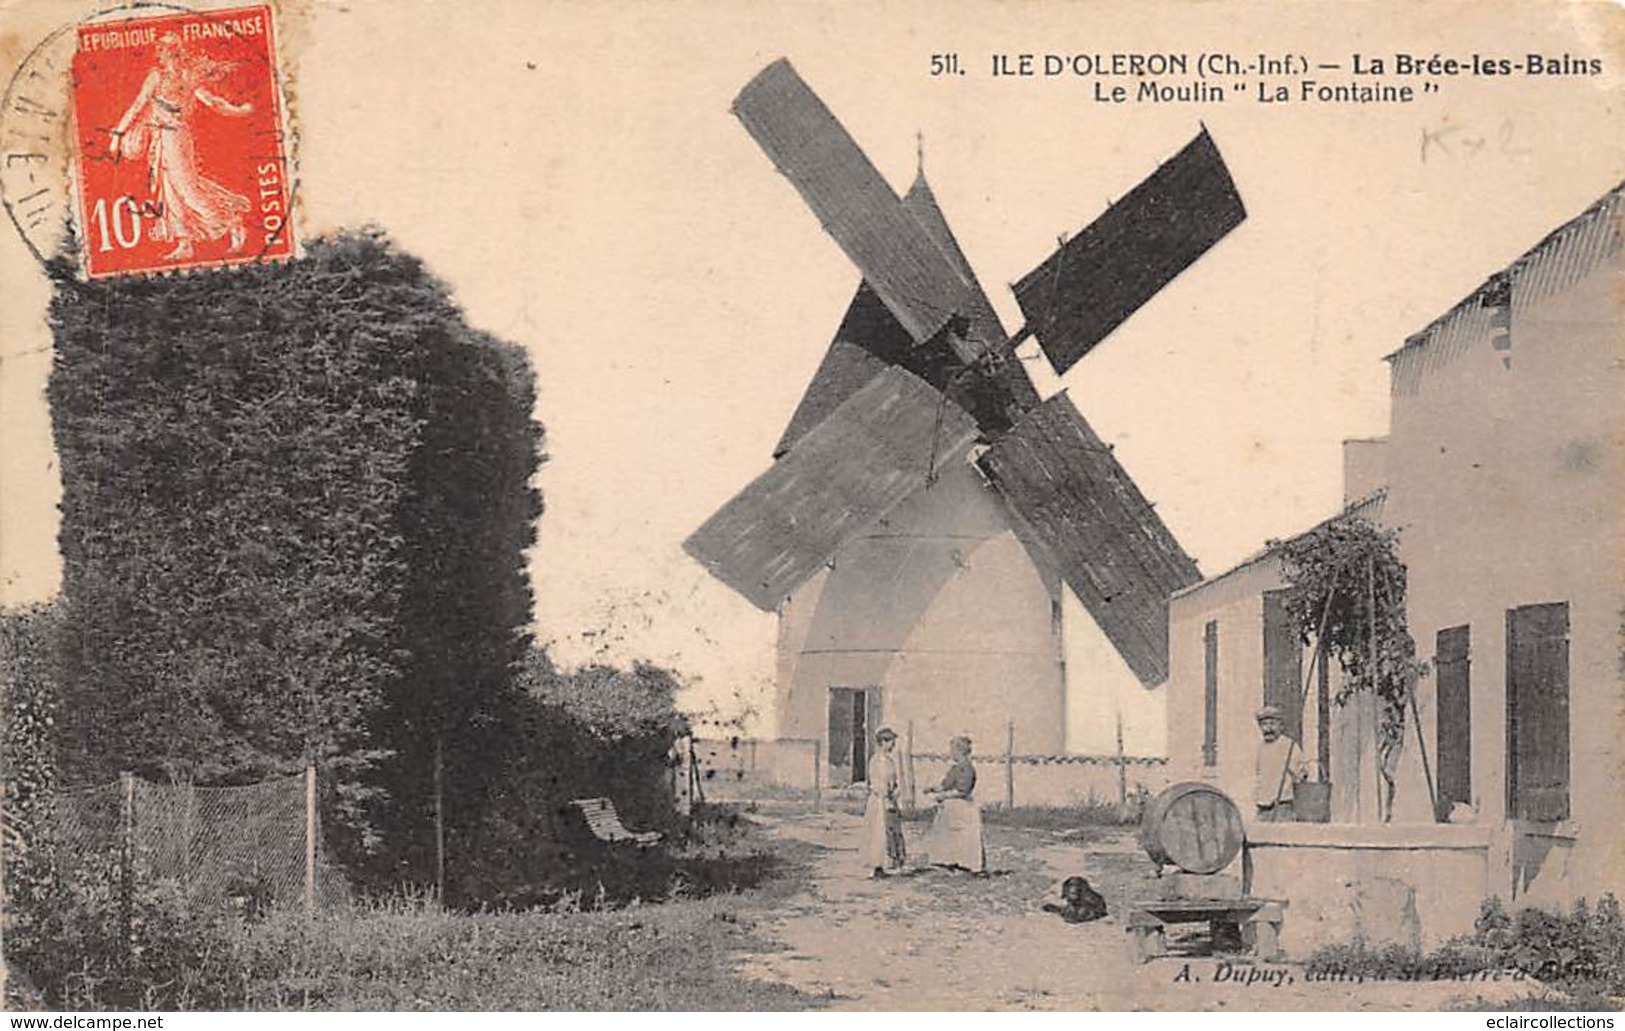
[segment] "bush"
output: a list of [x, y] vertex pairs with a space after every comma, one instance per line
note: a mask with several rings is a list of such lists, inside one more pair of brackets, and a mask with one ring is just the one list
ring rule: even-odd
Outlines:
[[608, 899], [663, 897], [675, 869], [666, 855], [618, 848], [600, 849], [572, 834], [574, 819], [564, 808], [572, 799], [608, 797], [628, 828], [673, 833], [682, 829], [673, 804], [671, 746], [682, 724], [673, 705], [678, 682], [671, 672], [640, 661], [630, 671], [595, 665], [568, 674], [557, 669], [543, 650], [535, 649], [519, 678], [526, 694], [516, 706], [511, 754], [492, 774], [496, 785], [491, 807], [467, 856], [448, 872], [448, 901], [461, 907], [522, 906], [550, 902], [571, 891], [596, 899], [600, 882]]
[[[172, 881], [136, 887], [127, 911], [116, 856], [93, 857], [81, 863], [48, 847], [31, 850], [20, 867], [28, 891], [6, 937], [7, 959], [37, 993], [11, 996], [7, 1005], [17, 1009], [144, 1010], [347, 1008], [377, 1009], [722, 1008], [729, 998], [706, 996], [717, 987], [742, 990], [729, 979], [730, 955], [740, 944], [737, 920], [726, 906], [697, 901], [680, 907], [637, 907], [634, 900], [703, 899], [757, 886], [779, 868], [749, 825], [729, 810], [708, 808], [666, 848], [644, 852], [631, 848], [605, 849], [600, 863], [565, 865], [547, 892], [537, 891], [531, 901], [550, 903], [531, 912], [461, 914], [443, 910], [426, 895], [406, 893], [340, 907], [309, 923], [300, 909], [276, 906], [253, 917], [187, 896]], [[773, 1006], [784, 993], [753, 985], [735, 1005]]]
[[1625, 995], [1625, 926], [1618, 901], [1611, 894], [1603, 896], [1594, 909], [1580, 898], [1567, 914], [1526, 908], [1511, 917], [1496, 897], [1484, 901], [1473, 934], [1446, 942], [1433, 953], [1421, 954], [1396, 944], [1374, 949], [1360, 942], [1317, 949], [1305, 964], [1308, 973], [1404, 980], [1457, 978], [1481, 972], [1516, 971], [1573, 995], [1596, 997]]
[[59, 601], [0, 612], [0, 781], [3, 785], [3, 849], [0, 854], [9, 857], [25, 844], [55, 781], [57, 762], [57, 729], [62, 687], [60, 652], [63, 615]]
[[213, 1008], [227, 1001], [210, 979], [209, 962], [223, 945], [224, 919], [219, 909], [189, 895], [174, 880], [124, 886], [116, 854], [67, 855], [63, 848], [41, 840], [8, 868], [7, 961], [24, 974], [42, 1004], [59, 1009], [107, 1010]]
[[535, 388], [523, 350], [469, 327], [445, 285], [376, 231], [312, 240], [300, 259], [182, 276], [127, 277], [81, 282], [59, 269], [49, 315], [56, 354], [49, 386], [54, 441], [61, 458], [65, 681], [75, 692], [61, 708], [64, 775], [77, 782], [105, 781], [125, 769], [157, 780], [176, 775], [203, 783], [246, 783], [301, 769], [311, 757], [323, 765], [330, 842], [350, 860], [382, 852], [377, 869], [420, 879], [432, 875], [431, 756], [442, 751], [448, 841], [460, 849], [489, 789], [482, 769], [505, 742], [515, 669], [525, 652], [531, 604], [526, 558], [541, 504], [529, 482], [541, 459], [542, 428], [531, 419]]

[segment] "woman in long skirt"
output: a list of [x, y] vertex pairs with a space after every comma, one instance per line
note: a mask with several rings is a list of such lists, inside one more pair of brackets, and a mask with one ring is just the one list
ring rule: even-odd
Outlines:
[[971, 760], [972, 743], [968, 737], [957, 737], [950, 744], [951, 764], [940, 786], [925, 792], [937, 800], [938, 807], [928, 834], [926, 850], [933, 864], [982, 873], [986, 870], [981, 811], [973, 796], [977, 776]]
[[893, 753], [897, 734], [889, 728], [882, 728], [875, 734], [876, 749], [868, 765], [868, 792], [864, 816], [863, 839], [860, 850], [865, 865], [873, 869], [873, 877], [883, 877], [889, 871], [902, 869], [906, 861], [906, 852], [902, 830], [898, 772]]

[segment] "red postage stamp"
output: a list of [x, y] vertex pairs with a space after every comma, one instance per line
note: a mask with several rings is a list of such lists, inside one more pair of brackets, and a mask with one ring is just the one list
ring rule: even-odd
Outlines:
[[87, 275], [94, 277], [280, 259], [292, 254], [291, 196], [270, 7], [177, 13], [80, 26], [72, 67], [76, 183], [80, 242]]

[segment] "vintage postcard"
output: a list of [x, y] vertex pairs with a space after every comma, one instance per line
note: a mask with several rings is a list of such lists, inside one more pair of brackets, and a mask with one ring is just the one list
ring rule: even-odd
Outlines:
[[0, 653], [5, 1007], [41, 1011], [1076, 1011], [1609, 1011], [1625, 1004], [1625, 841], [1616, 786], [1625, 771], [1625, 11], [1612, 2], [781, 2], [0, 0]]

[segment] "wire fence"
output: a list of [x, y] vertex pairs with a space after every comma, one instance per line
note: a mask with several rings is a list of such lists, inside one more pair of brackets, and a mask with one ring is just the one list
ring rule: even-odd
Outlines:
[[55, 844], [67, 863], [115, 863], [127, 870], [126, 885], [178, 881], [189, 897], [207, 901], [256, 905], [304, 905], [309, 911], [344, 894], [344, 879], [324, 862], [314, 771], [238, 787], [201, 787], [186, 783], [149, 782], [127, 775], [112, 783], [58, 792], [41, 818], [40, 835]]
[[[1157, 792], [1168, 784], [1166, 757], [1117, 754], [1018, 754], [1012, 750], [972, 756], [979, 778], [976, 798], [991, 805], [1057, 807], [1110, 803], [1122, 805], [1143, 794]], [[743, 801], [782, 799], [818, 802], [864, 792], [861, 781], [854, 784], [853, 769], [831, 763], [822, 740], [793, 738], [767, 739], [733, 737], [694, 740], [695, 752], [706, 797], [716, 800]], [[905, 797], [912, 800], [925, 788], [936, 785], [949, 768], [949, 755], [912, 751], [905, 742], [896, 756]]]

